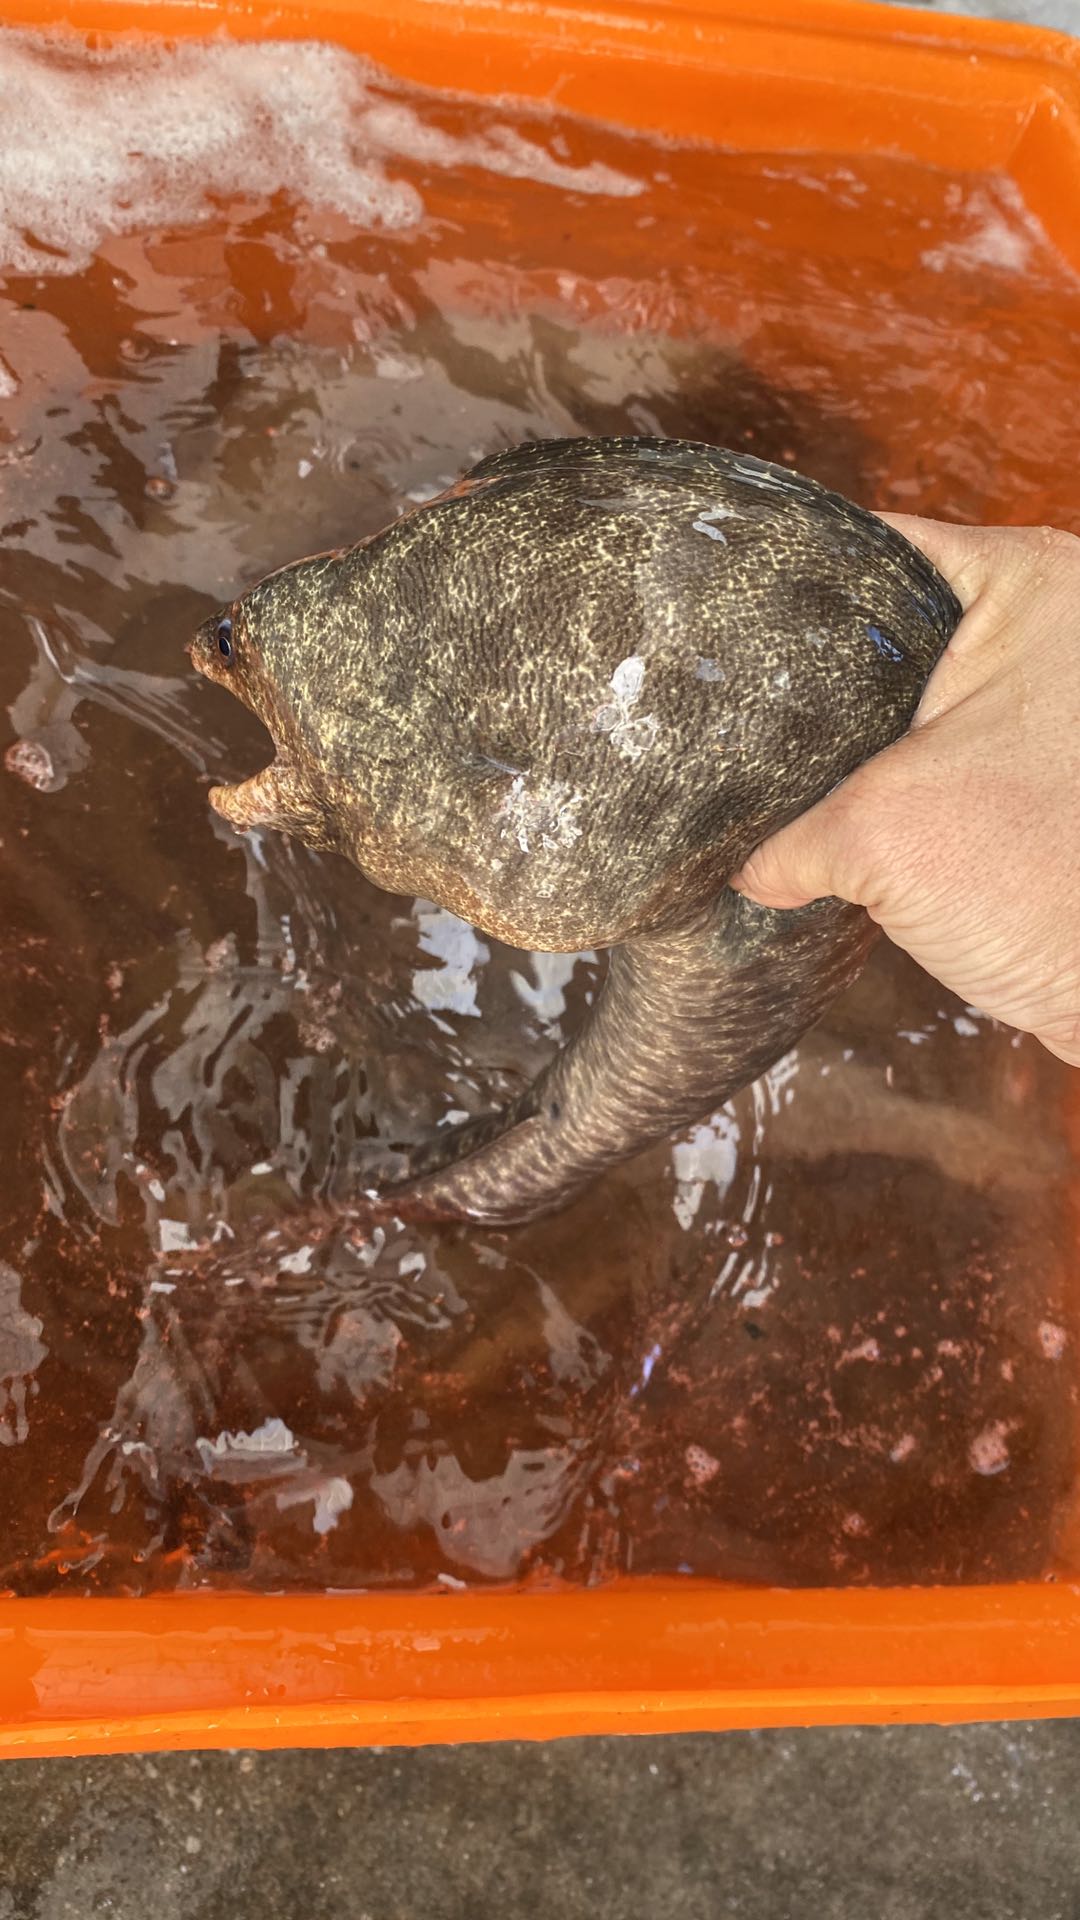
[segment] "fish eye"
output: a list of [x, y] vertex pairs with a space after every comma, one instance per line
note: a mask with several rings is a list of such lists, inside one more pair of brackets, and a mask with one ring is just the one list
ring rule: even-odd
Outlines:
[[231, 661], [234, 651], [232, 636], [232, 622], [230, 617], [224, 617], [219, 621], [216, 631], [216, 636], [219, 652], [224, 660]]

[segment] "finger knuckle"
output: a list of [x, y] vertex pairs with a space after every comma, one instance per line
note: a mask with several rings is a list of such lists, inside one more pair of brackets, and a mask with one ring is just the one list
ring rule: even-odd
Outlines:
[[1065, 529], [1044, 524], [1016, 530], [1015, 545], [1029, 568], [1041, 573], [1049, 568], [1066, 568], [1080, 570], [1080, 538]]

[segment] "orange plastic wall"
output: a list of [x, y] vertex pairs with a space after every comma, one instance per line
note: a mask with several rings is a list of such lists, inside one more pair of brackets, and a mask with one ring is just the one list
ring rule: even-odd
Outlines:
[[282, 1598], [176, 1595], [161, 1599], [10, 1601], [0, 1609], [0, 1754], [23, 1755], [198, 1747], [412, 1743], [818, 1723], [1027, 1717], [1080, 1711], [1080, 1590], [1058, 1584], [947, 1590], [792, 1592], [731, 1589], [694, 1582], [627, 1582], [593, 1592]]
[[[649, 1580], [587, 1592], [285, 1598], [182, 1594], [143, 1600], [13, 1600], [0, 1604], [0, 1756], [167, 1748], [444, 1741], [847, 1721], [942, 1720], [1076, 1713], [1080, 1708], [1080, 1587], [1067, 1582], [969, 1589], [778, 1592]], [[1065, 38], [1030, 29], [831, 0], [699, 0], [699, 4], [547, 4], [524, 0], [317, 0], [317, 4], [187, 4], [185, 0], [0, 0], [0, 20], [103, 34], [122, 32], [334, 39], [410, 80], [479, 93], [528, 96], [618, 124], [742, 148], [899, 154], [954, 168], [1010, 172], [1062, 251], [1080, 266], [1080, 48]]]

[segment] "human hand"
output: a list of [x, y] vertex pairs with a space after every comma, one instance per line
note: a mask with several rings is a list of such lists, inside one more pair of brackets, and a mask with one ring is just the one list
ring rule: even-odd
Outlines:
[[951, 583], [965, 611], [962, 621], [931, 678], [909, 734], [860, 768], [819, 804], [757, 848], [731, 884], [761, 905], [790, 909], [827, 894], [862, 905], [893, 941], [966, 1002], [1038, 1038], [1051, 1052], [1080, 1066], [1080, 538], [1047, 528], [966, 528], [902, 515], [882, 515], [925, 553]]

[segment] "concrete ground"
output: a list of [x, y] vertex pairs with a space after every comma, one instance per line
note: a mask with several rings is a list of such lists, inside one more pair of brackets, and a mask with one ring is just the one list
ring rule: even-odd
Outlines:
[[982, 16], [999, 19], [1024, 20], [1031, 24], [1072, 33], [1080, 33], [1080, 0], [891, 0], [891, 4], [922, 5], [938, 12]]
[[[789, 1732], [402, 1751], [196, 1755], [11, 1763], [0, 1768], [0, 1920], [293, 1920], [547, 1920], [721, 1920], [1080, 1920], [1080, 1721], [1036, 1725]], [[951, 10], [1019, 17], [1080, 33], [1080, 0], [951, 0]]]
[[721, 1920], [1076, 1920], [1080, 1912], [1080, 1721], [1037, 1726], [847, 1730], [337, 1753], [233, 1754], [11, 1763], [0, 1772], [0, 1920], [249, 1920], [519, 1920]]

